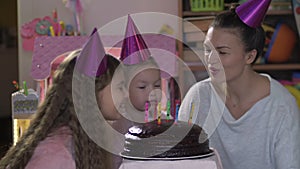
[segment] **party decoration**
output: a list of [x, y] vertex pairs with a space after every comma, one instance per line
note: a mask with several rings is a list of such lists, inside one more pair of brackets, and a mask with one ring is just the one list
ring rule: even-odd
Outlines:
[[99, 35], [96, 28], [95, 28], [92, 33], [88, 41], [84, 46], [79, 56], [79, 58], [76, 65], [76, 69], [80, 72], [90, 77], [94, 77], [102, 75], [107, 69], [107, 59], [104, 47], [102, 43]]
[[18, 91], [13, 93], [11, 97], [12, 97], [12, 112], [14, 115], [19, 114], [25, 114], [23, 113], [30, 114], [34, 114], [37, 109], [39, 101], [39, 98], [37, 92], [32, 89], [28, 89], [28, 92], [26, 96], [23, 92], [24, 91]]
[[13, 84], [16, 89], [19, 90], [20, 89], [19, 86], [18, 82], [14, 80], [15, 81], [12, 81]]
[[292, 6], [295, 19], [296, 23], [297, 30], [298, 32], [298, 36], [300, 36], [300, 1], [298, 0], [292, 0]]
[[66, 33], [66, 29], [65, 31], [66, 27], [65, 29], [65, 23], [62, 21], [59, 22], [60, 30], [61, 31], [59, 31], [61, 35], [65, 35]]
[[51, 36], [55, 36], [55, 32], [53, 26], [50, 26], [49, 28], [50, 34]]
[[58, 28], [56, 28], [54, 20], [49, 16], [45, 16], [44, 18], [36, 18], [31, 21], [26, 23], [21, 26], [20, 34], [22, 39], [22, 46], [24, 50], [29, 51], [33, 51], [34, 45], [34, 41], [36, 37], [48, 35], [50, 25], [51, 27], [52, 25], [55, 30]]
[[297, 41], [297, 33], [286, 24], [284, 23], [278, 23], [271, 37], [265, 56], [266, 61], [269, 63], [280, 63], [287, 62], [292, 54], [292, 53]]
[[15, 116], [19, 114], [34, 114], [37, 109], [39, 101], [39, 97], [36, 91], [27, 87], [27, 85], [26, 81], [23, 81], [23, 85], [22, 86], [18, 84], [18, 82], [14, 80], [13, 82], [12, 82], [15, 87], [17, 90], [16, 92], [12, 93], [11, 97], [12, 105], [12, 112], [13, 116]]
[[41, 20], [38, 22], [37, 23], [35, 27], [35, 31], [40, 35], [48, 35], [48, 30], [50, 26], [51, 28], [52, 23], [50, 21], [46, 20]]
[[80, 0], [64, 0], [63, 3], [64, 3], [66, 8], [69, 8], [73, 14], [75, 26], [75, 35], [79, 35], [83, 33], [82, 29], [81, 24], [82, 17], [81, 16], [83, 9], [82, 4]]
[[295, 87], [291, 85], [284, 85], [287, 89], [295, 98], [297, 102], [298, 107], [300, 108], [300, 91]]
[[122, 48], [120, 56], [120, 60], [122, 60], [124, 64], [130, 65], [137, 64], [146, 60], [151, 56], [150, 52], [142, 36], [139, 32], [130, 15], [128, 15], [128, 19], [127, 24], [125, 35], [122, 46]]
[[236, 12], [239, 17], [244, 23], [253, 28], [259, 27], [261, 25], [264, 18], [271, 2], [271, 0], [248, 0], [248, 1], [242, 4], [236, 8]]

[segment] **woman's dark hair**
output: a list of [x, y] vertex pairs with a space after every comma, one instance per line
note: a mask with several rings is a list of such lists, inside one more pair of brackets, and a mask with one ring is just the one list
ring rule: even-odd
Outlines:
[[263, 50], [265, 42], [265, 32], [262, 26], [255, 28], [250, 27], [243, 22], [236, 13], [234, 9], [238, 6], [234, 6], [228, 11], [222, 13], [216, 16], [216, 17], [210, 26], [210, 27], [234, 29], [234, 31], [240, 38], [244, 45], [246, 53], [254, 49], [258, 50], [257, 51], [257, 54], [255, 60], [254, 59], [253, 64], [257, 58], [263, 54]]

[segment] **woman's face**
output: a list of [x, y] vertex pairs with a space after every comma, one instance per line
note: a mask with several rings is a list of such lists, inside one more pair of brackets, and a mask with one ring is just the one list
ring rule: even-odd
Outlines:
[[107, 85], [104, 89], [98, 92], [98, 103], [102, 114], [106, 120], [117, 120], [121, 118], [121, 114], [120, 114], [123, 109], [124, 104], [123, 106], [125, 100], [128, 95], [126, 91], [125, 92], [124, 76], [120, 71], [119, 73], [115, 73], [111, 83]]
[[205, 59], [209, 73], [212, 79], [217, 81], [228, 82], [240, 77], [243, 73], [247, 64], [249, 64], [247, 60], [247, 54], [245, 53], [243, 44], [240, 38], [231, 30], [223, 28], [213, 28], [213, 27], [208, 30], [204, 44], [205, 52]]
[[144, 111], [146, 102], [150, 102], [151, 106], [159, 102], [161, 98], [161, 83], [160, 70], [152, 68], [148, 68], [150, 69], [145, 69], [138, 73], [131, 81], [129, 87], [129, 96], [131, 103], [136, 109], [140, 111]]

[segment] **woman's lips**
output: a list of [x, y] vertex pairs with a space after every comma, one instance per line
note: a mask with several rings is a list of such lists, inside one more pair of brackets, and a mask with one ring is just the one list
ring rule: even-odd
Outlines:
[[208, 67], [209, 71], [212, 75], [216, 75], [219, 71], [220, 70], [214, 67]]

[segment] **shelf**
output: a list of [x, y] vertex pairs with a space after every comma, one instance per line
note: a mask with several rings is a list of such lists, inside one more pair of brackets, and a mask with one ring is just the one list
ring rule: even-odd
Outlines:
[[[273, 9], [269, 9], [267, 12], [267, 15], [293, 15], [292, 7], [291, 2], [272, 2], [271, 5]], [[224, 12], [222, 11], [215, 11], [201, 12], [183, 11], [182, 12], [182, 17], [187, 17], [204, 16], [215, 16], [218, 14]], [[225, 3], [224, 5], [225, 9], [229, 9], [231, 5], [231, 3]], [[282, 9], [278, 9], [281, 7], [282, 7]]]
[[217, 12], [195, 12], [187, 11], [183, 11], [183, 17], [188, 17], [203, 16], [215, 16], [223, 11]]
[[185, 63], [189, 68], [190, 69], [193, 71], [206, 71], [205, 66], [201, 63], [203, 62], [189, 62], [185, 61]]
[[[183, 11], [183, 17], [188, 17], [205, 16], [214, 16], [218, 15], [218, 14], [223, 12], [224, 11], [219, 11], [203, 12], [195, 12], [187, 11]], [[267, 15], [292, 15], [293, 13], [293, 11], [291, 10], [269, 10], [267, 13]]]
[[291, 10], [269, 10], [267, 13], [267, 15], [293, 15], [293, 11]]
[[256, 70], [300, 70], [300, 64], [257, 64], [252, 67]]
[[[257, 65], [253, 65], [253, 69], [259, 71], [266, 71], [283, 70], [300, 70], [300, 64], [255, 64]], [[192, 62], [186, 62], [187, 66], [193, 71], [206, 71], [206, 70], [202, 63]]]

